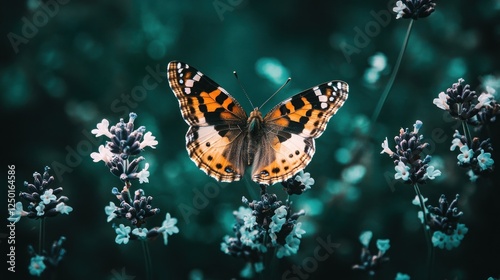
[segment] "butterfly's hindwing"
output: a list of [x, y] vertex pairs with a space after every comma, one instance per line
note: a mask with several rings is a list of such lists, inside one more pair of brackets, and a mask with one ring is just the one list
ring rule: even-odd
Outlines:
[[187, 149], [190, 157], [197, 165], [201, 169], [208, 175], [222, 182], [230, 182], [239, 180], [244, 173], [246, 166], [245, 159], [240, 156], [242, 153], [241, 149], [246, 146], [244, 145], [245, 138], [242, 131], [237, 127], [229, 125], [221, 125], [217, 126], [206, 126], [200, 127], [194, 126], [189, 129], [186, 136]]
[[278, 182], [284, 181], [302, 170], [310, 161], [315, 150], [314, 140], [311, 138], [304, 138], [300, 136], [282, 131], [276, 134], [268, 132], [262, 141], [267, 144], [261, 145], [254, 160], [252, 170], [252, 180], [265, 184], [272, 184]]

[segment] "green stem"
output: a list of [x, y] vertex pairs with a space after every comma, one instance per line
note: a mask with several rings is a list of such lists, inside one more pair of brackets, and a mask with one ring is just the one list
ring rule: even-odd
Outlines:
[[462, 125], [464, 132], [465, 137], [466, 135], [467, 141], [468, 146], [470, 146], [472, 142], [472, 139], [470, 131], [468, 126], [466, 122], [467, 121], [462, 121]]
[[148, 244], [146, 240], [142, 240], [141, 243], [143, 251], [145, 261], [146, 271], [146, 279], [151, 280], [152, 278], [152, 270], [151, 266], [152, 266], [150, 253]]
[[276, 254], [276, 247], [273, 247], [272, 251], [271, 249], [270, 252], [271, 254], [269, 262], [269, 270], [270, 268], [269, 274], [273, 279], [277, 279], [279, 278], [277, 274], [277, 269], [275, 268]]
[[418, 184], [414, 184], [414, 188], [418, 198], [420, 205], [421, 208], [423, 212], [423, 221], [424, 219], [423, 228], [425, 237], [428, 249], [427, 261], [428, 271], [427, 269], [428, 275], [428, 279], [431, 279], [432, 270], [432, 266], [434, 253], [434, 247], [432, 244], [431, 238], [429, 230], [427, 230], [427, 226], [428, 222], [426, 212], [425, 203], [423, 200], [423, 198], [419, 189]]
[[406, 35], [395, 65], [388, 83], [385, 88], [379, 100], [376, 108], [373, 114], [371, 120], [373, 124], [378, 118], [382, 108], [394, 83], [397, 74], [403, 57], [405, 51], [407, 47], [412, 28], [412, 26], [414, 21], [412, 18], [409, 23]]
[[43, 218], [41, 218], [39, 224], [40, 224], [39, 235], [39, 245], [38, 252], [41, 256], [44, 247], [45, 231], [45, 219]]

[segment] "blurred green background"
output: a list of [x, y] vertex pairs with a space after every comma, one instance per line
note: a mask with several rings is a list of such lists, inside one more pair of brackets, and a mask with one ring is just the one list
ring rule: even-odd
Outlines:
[[[462, 221], [470, 229], [459, 247], [450, 251], [437, 249], [433, 269], [434, 279], [485, 279], [490, 276], [500, 278], [499, 257], [500, 244], [498, 171], [473, 183], [456, 163], [457, 152], [448, 151], [456, 124], [431, 102], [460, 77], [480, 94], [488, 85], [499, 91], [500, 2], [494, 0], [472, 1], [438, 1], [435, 13], [414, 23], [408, 47], [391, 93], [373, 130], [369, 130], [371, 116], [396, 61], [409, 21], [386, 16], [394, 3], [385, 1], [251, 1], [247, 0], [185, 1], [27, 1], [5, 2], [1, 10], [0, 81], [1, 114], [4, 121], [5, 164], [15, 164], [17, 193], [24, 190], [23, 181], [32, 182], [33, 171], [43, 172], [44, 166], [60, 167], [55, 184], [62, 187], [74, 212], [47, 220], [46, 244], [64, 234], [67, 254], [57, 270], [57, 279], [117, 279], [123, 271], [137, 279], [146, 279], [140, 242], [117, 246], [111, 223], [107, 223], [104, 208], [111, 201], [117, 202], [111, 192], [112, 187], [121, 188], [121, 182], [101, 163], [93, 163], [90, 156], [105, 139], [96, 139], [89, 133], [104, 117], [114, 124], [132, 112], [137, 112], [136, 126], [143, 125], [160, 141], [156, 149], [147, 149], [144, 155], [150, 164], [150, 184], [132, 186], [143, 189], [154, 198], [153, 205], [162, 212], [149, 220], [148, 227], [159, 226], [167, 212], [178, 219], [179, 234], [170, 236], [168, 247], [159, 239], [150, 243], [154, 279], [189, 279], [199, 274], [205, 279], [236, 279], [245, 263], [220, 252], [220, 243], [225, 234], [232, 235], [233, 211], [242, 205], [241, 198], [258, 199], [258, 186], [247, 179], [230, 184], [218, 184], [195, 167], [185, 149], [186, 124], [181, 117], [177, 102], [165, 79], [165, 68], [170, 60], [181, 60], [197, 68], [224, 87], [248, 110], [252, 109], [232, 73], [236, 70], [253, 103], [258, 106], [290, 76], [292, 82], [263, 108], [264, 113], [280, 101], [302, 90], [330, 80], [340, 79], [350, 83], [350, 95], [345, 105], [331, 121], [322, 137], [316, 141], [317, 152], [307, 169], [317, 182], [305, 195], [293, 197], [293, 210], [306, 209], [307, 215], [300, 218], [306, 231], [297, 255], [265, 264], [263, 279], [280, 279], [285, 271], [313, 256], [318, 237], [340, 244], [339, 248], [308, 275], [312, 279], [368, 279], [365, 273], [350, 270], [358, 262], [361, 249], [358, 237], [363, 230], [373, 230], [375, 239], [391, 239], [390, 259], [377, 274], [376, 279], [394, 279], [397, 272], [407, 273], [413, 279], [423, 279], [426, 268], [426, 246], [416, 207], [410, 203], [415, 195], [412, 186], [396, 183], [392, 189], [386, 179], [393, 177], [394, 165], [387, 155], [380, 155], [380, 145], [386, 136], [391, 140], [403, 126], [411, 128], [417, 118], [425, 124], [420, 131], [430, 143], [434, 163], [444, 175], [420, 188], [430, 205], [436, 205], [441, 193], [451, 200], [457, 193], [461, 195], [459, 207], [464, 213]], [[38, 222], [24, 218], [16, 226], [16, 275], [6, 279], [26, 279], [29, 262], [26, 246], [38, 244]], [[179, 209], [183, 205], [192, 206], [196, 192], [207, 188], [221, 190], [199, 213], [186, 218]], [[475, 135], [492, 138], [494, 150], [499, 144], [498, 123]], [[285, 200], [281, 186], [276, 184], [268, 190]], [[143, 92], [144, 80], [149, 74], [153, 85]], [[6, 239], [1, 238], [2, 254], [6, 252]], [[500, 155], [495, 151], [492, 156], [498, 163]], [[7, 195], [5, 190], [1, 194], [3, 206]], [[443, 135], [436, 138], [433, 131], [442, 131]], [[5, 222], [7, 211], [3, 210], [2, 218]]]

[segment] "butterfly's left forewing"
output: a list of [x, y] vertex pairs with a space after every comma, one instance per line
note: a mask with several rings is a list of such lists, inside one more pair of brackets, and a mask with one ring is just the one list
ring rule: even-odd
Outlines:
[[188, 64], [176, 61], [171, 61], [168, 66], [168, 78], [170, 86], [178, 100], [181, 112], [184, 119], [190, 126], [205, 126], [232, 123], [237, 123], [246, 122], [247, 118], [246, 112], [232, 96], [224, 89], [208, 77], [193, 67], [189, 66]]
[[266, 132], [263, 138], [264, 143], [256, 153], [255, 159], [253, 163], [252, 180], [262, 183], [271, 184], [286, 180], [306, 167], [311, 160], [315, 150], [314, 139], [319, 137], [324, 131], [329, 120], [344, 103], [348, 96], [348, 84], [342, 81], [333, 81], [316, 86], [304, 91], [282, 102], [273, 108], [264, 118], [264, 125]]
[[180, 109], [183, 117], [190, 127], [186, 135], [187, 150], [191, 158], [202, 171], [220, 181], [225, 182], [232, 182], [240, 179], [244, 172], [246, 159], [241, 157], [245, 139], [242, 129], [246, 124], [247, 116], [244, 110], [233, 97], [215, 82], [196, 69], [182, 62], [173, 61], [168, 64], [168, 78], [170, 86], [178, 100]]

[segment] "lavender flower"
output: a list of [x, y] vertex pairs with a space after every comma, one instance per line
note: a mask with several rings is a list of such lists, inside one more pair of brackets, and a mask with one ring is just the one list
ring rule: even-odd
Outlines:
[[264, 253], [266, 253], [268, 248], [276, 248], [276, 256], [279, 258], [297, 253], [302, 235], [306, 232], [301, 228], [302, 224], [296, 220], [305, 213], [301, 211], [293, 214], [289, 204], [284, 204], [278, 200], [276, 194], [270, 194], [265, 192], [265, 185], [260, 185], [263, 189], [260, 200], [256, 200], [250, 201], [243, 196], [242, 201], [249, 207], [242, 207], [237, 211], [232, 212], [237, 220], [233, 228], [235, 237], [225, 236], [220, 248], [226, 254], [241, 258], [248, 263], [258, 272], [264, 268], [263, 263]]
[[54, 217], [60, 214], [68, 214], [74, 209], [66, 204], [69, 199], [65, 196], [56, 197], [63, 191], [63, 187], [54, 188], [50, 188], [50, 186], [54, 181], [54, 177], [49, 174], [50, 167], [46, 167], [43, 175], [37, 172], [33, 173], [34, 181], [33, 183], [24, 182], [24, 186], [27, 188], [28, 192], [20, 192], [20, 197], [29, 202], [26, 211], [23, 208], [22, 202], [17, 202], [14, 209], [10, 209], [10, 214], [9, 221], [18, 222], [21, 217], [27, 217], [32, 219], [36, 219], [48, 217]]
[[178, 219], [171, 217], [168, 212], [164, 221], [161, 227], [154, 227], [149, 229], [145, 227], [146, 220], [160, 212], [160, 208], [153, 208], [152, 204], [153, 196], [146, 196], [143, 189], [137, 189], [132, 197], [131, 192], [132, 180], [138, 180], [140, 184], [145, 183], [149, 183], [149, 163], [145, 163], [144, 168], [139, 171], [139, 163], [146, 159], [138, 155], [147, 147], [155, 149], [158, 143], [155, 139], [151, 132], [146, 132], [144, 125], [134, 130], [134, 122], [137, 117], [136, 113], [130, 113], [128, 122], [126, 124], [122, 118], [116, 125], [109, 127], [109, 121], [105, 119], [97, 124], [97, 128], [92, 130], [96, 137], [105, 136], [110, 139], [106, 144], [99, 147], [99, 152], [95, 152], [90, 155], [94, 162], [103, 161], [113, 174], [126, 184], [120, 192], [115, 186], [111, 191], [119, 201], [119, 206], [112, 202], [103, 208], [107, 216], [107, 221], [124, 218], [130, 222], [131, 226], [126, 226], [121, 224], [117, 227], [113, 225], [116, 235], [115, 242], [119, 244], [126, 244], [131, 240], [143, 240], [154, 239], [162, 235], [165, 245], [167, 245], [169, 235], [180, 232], [176, 225]]
[[449, 150], [454, 151], [457, 147], [461, 153], [457, 157], [457, 164], [462, 167], [469, 169], [471, 180], [478, 176], [487, 174], [492, 172], [494, 168], [494, 160], [490, 157], [493, 150], [490, 138], [482, 141], [477, 137], [473, 138], [470, 144], [468, 142], [466, 137], [462, 135], [456, 130], [453, 136], [452, 144]]
[[41, 254], [37, 254], [34, 249], [30, 244], [28, 247], [28, 252], [31, 256], [30, 266], [28, 267], [30, 275], [36, 276], [40, 276], [48, 268], [52, 269], [56, 268], [63, 259], [67, 251], [62, 247], [64, 242], [67, 239], [62, 235], [58, 240], [54, 241], [49, 252], [42, 250]]
[[314, 185], [315, 182], [308, 172], [300, 171], [296, 176], [285, 181], [281, 183], [284, 188], [285, 191], [290, 195], [294, 194], [299, 195], [310, 189], [312, 185]]
[[434, 167], [429, 165], [431, 159], [431, 155], [426, 155], [424, 159], [422, 159], [422, 151], [430, 145], [428, 143], [422, 142], [423, 135], [417, 134], [422, 125], [422, 121], [417, 121], [414, 125], [414, 130], [409, 132], [408, 128], [405, 129], [401, 128], [399, 136], [394, 137], [396, 144], [396, 152], [393, 152], [389, 147], [387, 138], [383, 141], [381, 154], [384, 153], [388, 154], [394, 161], [395, 167], [395, 179], [400, 179], [407, 184], [413, 184], [420, 183], [425, 184], [428, 180], [432, 180], [441, 175], [441, 172]]
[[470, 90], [470, 85], [464, 83], [464, 79], [460, 78], [457, 83], [454, 83], [450, 88], [446, 89], [446, 93], [444, 92], [439, 93], [438, 98], [434, 99], [433, 103], [439, 108], [449, 112], [451, 116], [457, 119], [468, 122], [473, 123], [476, 121], [475, 117], [484, 106], [489, 106], [489, 97], [482, 95], [480, 99], [474, 90]]
[[411, 18], [416, 20], [420, 18], [424, 18], [428, 16], [434, 12], [436, 4], [431, 0], [402, 0], [396, 2], [396, 6], [392, 10], [397, 14], [395, 19], [404, 18]]
[[151, 207], [151, 203], [153, 199], [151, 196], [146, 197], [144, 191], [141, 189], [136, 190], [134, 193], [134, 197], [132, 198], [128, 189], [129, 188], [124, 188], [120, 193], [115, 187], [112, 192], [116, 195], [120, 202], [119, 206], [114, 208], [115, 209], [111, 212], [112, 205], [105, 207], [105, 211], [108, 213], [108, 217], [113, 214], [114, 214], [116, 218], [125, 218], [130, 221], [132, 225], [139, 227], [146, 222], [146, 218], [150, 217], [158, 213], [159, 213], [160, 209]]
[[138, 172], [139, 164], [145, 158], [139, 155], [145, 147], [156, 148], [157, 142], [151, 132], [146, 132], [146, 128], [142, 126], [134, 130], [134, 121], [138, 115], [134, 113], [130, 113], [129, 118], [129, 122], [125, 123], [123, 119], [109, 129], [109, 121], [104, 119], [97, 125], [97, 129], [91, 131], [96, 137], [105, 136], [111, 140], [106, 142], [106, 145], [102, 145], [98, 148], [99, 152], [95, 152], [90, 155], [94, 162], [103, 161], [110, 170], [111, 173], [118, 177], [124, 182], [128, 182], [134, 179], [138, 179], [140, 183], [148, 183], [149, 171], [148, 172], [149, 164], [146, 163], [145, 168]]
[[387, 262], [390, 258], [385, 257], [385, 253], [389, 250], [390, 246], [390, 240], [388, 239], [380, 240], [382, 239], [377, 240], [376, 244], [379, 251], [376, 255], [372, 255], [369, 250], [369, 245], [373, 235], [372, 231], [366, 231], [360, 234], [359, 239], [362, 245], [363, 245], [360, 258], [361, 262], [353, 266], [352, 269], [366, 271], [369, 275], [373, 276], [380, 268], [382, 263]]
[[[435, 207], [428, 205], [425, 214], [427, 218], [426, 228], [431, 232], [432, 236], [431, 241], [434, 246], [443, 249], [445, 248], [449, 250], [459, 246], [465, 235], [468, 231], [468, 228], [463, 224], [459, 223], [459, 219], [463, 216], [463, 212], [459, 211], [457, 207], [459, 196], [457, 193], [456, 198], [450, 203], [446, 200], [444, 193], [439, 199], [439, 205]], [[420, 210], [419, 215], [420, 220], [424, 223], [422, 212]], [[415, 198], [413, 204], [418, 205]]]

